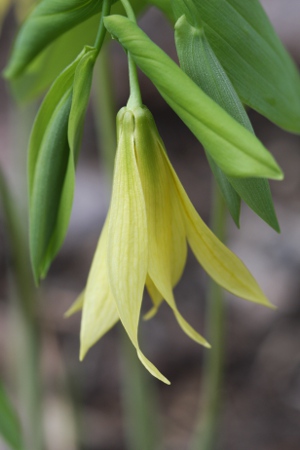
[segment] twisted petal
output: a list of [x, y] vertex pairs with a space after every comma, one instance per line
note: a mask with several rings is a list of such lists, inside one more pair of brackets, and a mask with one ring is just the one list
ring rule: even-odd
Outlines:
[[221, 286], [236, 295], [247, 300], [273, 308], [275, 307], [270, 303], [261, 290], [256, 281], [241, 260], [226, 247], [210, 230], [202, 220], [193, 206], [170, 163], [166, 158], [175, 183], [178, 195], [181, 200], [181, 204], [185, 219], [187, 238], [192, 250], [199, 262], [210, 276]]
[[110, 283], [116, 303], [120, 318], [133, 344], [136, 348], [139, 358], [152, 375], [169, 385], [169, 382], [141, 352], [139, 348], [137, 333], [142, 299], [148, 266], [148, 245], [145, 203], [135, 157], [134, 133], [135, 123], [133, 114], [126, 109], [122, 119], [123, 123], [119, 135], [119, 141], [116, 159], [109, 224], [108, 237], [109, 250], [108, 255], [108, 266]]
[[[172, 185], [173, 181], [171, 177], [163, 155], [164, 151], [151, 115], [148, 110], [141, 110], [141, 114], [136, 114], [136, 120], [138, 121], [136, 142], [137, 150], [137, 162], [143, 189], [146, 207], [148, 231], [149, 261], [148, 273], [150, 278], [157, 289], [172, 309], [177, 320], [182, 329], [190, 338], [203, 345], [208, 346], [206, 340], [193, 329], [185, 320], [178, 311], [173, 294], [172, 287], [172, 272], [175, 280], [182, 268], [182, 261], [174, 266], [174, 257], [185, 256], [180, 248], [174, 255], [172, 246], [173, 242], [172, 215]], [[178, 237], [180, 243], [185, 238], [184, 234]], [[150, 292], [154, 290], [148, 279], [148, 288], [150, 285]]]
[[91, 267], [84, 296], [80, 338], [81, 342], [80, 355], [80, 359], [82, 360], [90, 347], [94, 345], [119, 319], [119, 315], [112, 294], [109, 283], [107, 268], [107, 235], [108, 227], [106, 221], [101, 234]]

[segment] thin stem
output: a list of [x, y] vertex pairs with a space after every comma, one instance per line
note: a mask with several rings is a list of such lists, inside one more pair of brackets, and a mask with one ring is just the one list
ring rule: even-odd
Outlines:
[[[130, 53], [128, 53], [129, 78], [130, 90], [130, 96], [128, 101], [127, 106], [131, 108], [142, 105], [142, 100], [140, 90], [136, 65]], [[136, 23], [136, 18], [133, 10], [128, 0], [121, 0], [122, 4], [129, 19], [135, 23]]]
[[[212, 349], [206, 353], [206, 358], [204, 362], [204, 376], [202, 390], [202, 396], [203, 400], [199, 420], [199, 426], [192, 446], [193, 450], [215, 450], [219, 433], [218, 433], [220, 414], [222, 399], [222, 387], [224, 356], [224, 317], [223, 294], [223, 289], [211, 279], [208, 286], [207, 299], [207, 313], [206, 326], [208, 339], [212, 346]], [[224, 200], [218, 187], [214, 181], [213, 190], [213, 199], [211, 229], [222, 242], [225, 242], [226, 228], [226, 208]]]
[[28, 252], [26, 247], [25, 240], [20, 224], [25, 222], [20, 220], [15, 207], [15, 203], [13, 199], [3, 173], [0, 167], [0, 204], [2, 204], [6, 225], [10, 250], [12, 257], [12, 287], [11, 291], [12, 303], [12, 316], [14, 329], [18, 329], [18, 338], [11, 340], [16, 344], [16, 348], [9, 349], [17, 355], [15, 359], [17, 379], [19, 387], [20, 401], [22, 408], [25, 430], [25, 438], [28, 448], [35, 450], [42, 450], [42, 446], [41, 401], [39, 366], [39, 332], [36, 317], [36, 306], [35, 308], [36, 297], [31, 274], [29, 270], [30, 265]]
[[142, 100], [140, 91], [136, 66], [130, 53], [128, 53], [129, 76], [130, 92], [130, 96], [127, 105], [129, 108], [133, 108], [137, 106], [141, 106], [142, 104]]
[[105, 29], [103, 18], [107, 15], [109, 14], [111, 6], [111, 0], [104, 0], [103, 3], [102, 11], [101, 16], [100, 23], [95, 41], [94, 46], [97, 50], [97, 56], [99, 54], [103, 44], [106, 33], [106, 27]]
[[159, 419], [156, 401], [155, 388], [153, 380], [141, 364], [137, 356], [136, 351], [124, 330], [121, 330], [121, 340], [122, 362], [123, 373], [122, 380], [122, 396], [126, 430], [127, 447], [131, 450], [159, 450], [160, 434], [160, 430], [158, 425]]

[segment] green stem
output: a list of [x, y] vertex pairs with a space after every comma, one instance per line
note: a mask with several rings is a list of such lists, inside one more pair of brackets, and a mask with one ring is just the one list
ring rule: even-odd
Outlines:
[[142, 106], [142, 100], [140, 91], [138, 78], [136, 65], [135, 64], [131, 55], [128, 53], [129, 76], [130, 92], [130, 96], [127, 105], [129, 108], [133, 108], [138, 106]]
[[[199, 421], [199, 428], [192, 446], [193, 450], [215, 450], [219, 434], [219, 427], [220, 413], [222, 401], [222, 387], [224, 356], [224, 317], [223, 294], [223, 289], [210, 278], [207, 294], [207, 318], [206, 326], [207, 330], [206, 334], [211, 345], [212, 349], [206, 353], [206, 357], [204, 363], [204, 374], [202, 394], [203, 399]], [[226, 206], [223, 197], [218, 187], [214, 181], [213, 192], [213, 202], [211, 228], [218, 238], [223, 242], [225, 241], [226, 229]]]
[[15, 357], [13, 363], [16, 363], [16, 370], [20, 392], [21, 407], [23, 414], [25, 429], [25, 440], [28, 448], [35, 450], [42, 450], [41, 397], [39, 371], [39, 342], [35, 303], [36, 299], [30, 268], [28, 251], [20, 224], [23, 223], [18, 216], [11, 194], [4, 176], [0, 167], [0, 201], [2, 204], [6, 225], [10, 250], [12, 257], [12, 270], [13, 288], [11, 294], [14, 301], [12, 305], [13, 319], [14, 320], [13, 327], [18, 330], [18, 339], [15, 343], [16, 347], [11, 349]]
[[[142, 106], [142, 101], [139, 84], [137, 70], [136, 65], [130, 53], [128, 53], [129, 78], [130, 90], [130, 96], [127, 105], [129, 108], [133, 108], [137, 106]], [[121, 0], [121, 2], [129, 19], [135, 23], [136, 23], [136, 18], [133, 10], [129, 1], [127, 0]]]
[[106, 29], [104, 25], [103, 18], [109, 14], [111, 6], [111, 0], [104, 0], [103, 3], [102, 11], [101, 16], [100, 23], [95, 41], [94, 46], [97, 50], [97, 56], [99, 54], [103, 44], [106, 33]]
[[131, 450], [159, 450], [160, 432], [158, 424], [159, 420], [157, 408], [155, 388], [151, 375], [148, 374], [138, 359], [136, 351], [123, 328], [121, 334], [122, 368], [123, 368], [122, 385], [122, 396], [126, 430], [127, 448]]

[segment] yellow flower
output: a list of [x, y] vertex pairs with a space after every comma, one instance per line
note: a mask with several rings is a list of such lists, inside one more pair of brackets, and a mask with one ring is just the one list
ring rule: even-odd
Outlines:
[[120, 319], [137, 351], [138, 357], [151, 374], [166, 383], [170, 383], [141, 352], [138, 341], [138, 326], [144, 287], [146, 286], [153, 301], [153, 308], [148, 317], [153, 315], [164, 298], [172, 309], [180, 326], [189, 337], [208, 348], [208, 342], [188, 324], [178, 311], [173, 294], [173, 288], [181, 277], [186, 262], [187, 246], [188, 242], [197, 259], [209, 275], [220, 285], [236, 295], [251, 301], [271, 306], [254, 279], [241, 261], [225, 246], [216, 237], [203, 222], [194, 208], [171, 165], [151, 114], [145, 106], [132, 109], [125, 107], [119, 112], [117, 120], [118, 130], [118, 144], [115, 165], [111, 205], [104, 227], [101, 234], [84, 293], [67, 312], [68, 316], [83, 306], [81, 330], [81, 345], [80, 358], [82, 359], [90, 347]]

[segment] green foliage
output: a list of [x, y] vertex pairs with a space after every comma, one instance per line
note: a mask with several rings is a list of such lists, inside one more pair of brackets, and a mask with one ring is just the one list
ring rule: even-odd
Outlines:
[[78, 57], [57, 79], [46, 96], [35, 121], [31, 136], [29, 150], [29, 186], [30, 208], [30, 244], [32, 263], [36, 282], [45, 275], [51, 262], [62, 244], [68, 227], [74, 193], [75, 175], [75, 168], [82, 132], [85, 113], [89, 97], [96, 51], [93, 47], [86, 47]]
[[[50, 85], [63, 69], [71, 63], [85, 45], [93, 45], [97, 32], [103, 0], [69, 0], [62, 2], [58, 2], [51, 0], [45, 0], [37, 6], [21, 28], [15, 42], [9, 63], [4, 71], [4, 76], [11, 81], [12, 91], [18, 101], [22, 102], [31, 100], [41, 93]], [[138, 14], [147, 4], [146, 0], [132, 0], [132, 6]], [[123, 14], [124, 10], [120, 2], [116, 2], [111, 9], [116, 13]], [[117, 0], [112, 0], [113, 4]]]
[[[181, 67], [203, 90], [227, 112], [252, 133], [254, 132], [246, 112], [230, 81], [208, 42], [203, 29], [199, 22], [197, 27], [191, 25], [184, 14], [176, 23], [175, 28], [175, 36], [177, 51]], [[207, 154], [210, 165], [223, 194], [234, 221], [238, 224], [240, 208], [239, 196], [262, 218], [272, 227], [279, 232], [279, 227], [275, 212], [268, 182], [267, 180], [258, 178], [247, 178], [243, 179], [228, 177], [223, 173], [221, 169], [216, 167], [215, 161]], [[196, 16], [191, 14], [192, 20], [196, 23]]]
[[36, 7], [23, 25], [16, 39], [12, 55], [4, 74], [8, 78], [14, 78], [20, 75], [31, 61], [53, 41], [67, 31], [101, 11], [103, 0], [66, 0], [62, 1], [42, 0]]
[[96, 37], [100, 14], [97, 14], [66, 32], [52, 42], [35, 57], [26, 67], [20, 76], [14, 78], [9, 82], [14, 96], [19, 102], [27, 102], [34, 99], [45, 91], [62, 71], [75, 59], [85, 45], [93, 45]]
[[271, 155], [255, 136], [238, 123], [204, 93], [166, 54], [148, 38], [138, 26], [126, 18], [114, 15], [104, 19], [105, 25], [111, 34], [117, 38], [126, 50], [128, 50], [139, 67], [151, 80], [166, 101], [201, 142], [222, 170], [228, 175], [240, 177], [247, 177], [252, 176], [282, 179], [282, 172]]
[[[194, 0], [193, 2], [203, 23], [205, 32], [214, 52], [224, 68], [238, 94], [243, 102], [264, 115], [272, 121], [283, 128], [296, 133], [300, 133], [300, 78], [296, 67], [277, 36], [261, 5], [258, 0], [245, 1], [237, 0]], [[186, 4], [190, 4], [192, 0], [172, 0], [176, 5], [176, 19], [186, 12]]]
[[[255, 136], [243, 104], [249, 105], [282, 127], [300, 133], [300, 80], [298, 72], [276, 35], [258, 0], [247, 2], [240, 0], [130, 0], [128, 8], [139, 12], [151, 3], [159, 8], [172, 20], [176, 19], [175, 34], [181, 69], [129, 19], [115, 15], [104, 18], [105, 25], [112, 36], [117, 38], [139, 67], [151, 80], [166, 101], [204, 146], [210, 166], [222, 192], [234, 221], [239, 225], [241, 198], [264, 220], [275, 230], [279, 229], [267, 178], [282, 179], [282, 172], [272, 156]], [[37, 116], [31, 136], [29, 158], [30, 227], [30, 247], [36, 282], [45, 275], [50, 264], [62, 244], [67, 230], [73, 198], [76, 162], [80, 145], [85, 113], [89, 97], [96, 51], [92, 46], [100, 23], [103, 0], [44, 0], [39, 2], [21, 28], [16, 40], [10, 61], [4, 75], [10, 79], [12, 90], [18, 100], [25, 101], [36, 97], [57, 77], [45, 99]], [[119, 1], [113, 0], [114, 10], [124, 14], [124, 9]], [[74, 60], [84, 45], [86, 49]]]
[[16, 450], [23, 450], [22, 437], [21, 429], [19, 421], [14, 408], [9, 398], [6, 393], [2, 383], [0, 383], [0, 434], [10, 447], [11, 449]]

